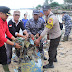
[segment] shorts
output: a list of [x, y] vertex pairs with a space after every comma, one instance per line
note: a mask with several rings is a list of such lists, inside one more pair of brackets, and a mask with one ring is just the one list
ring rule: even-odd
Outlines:
[[5, 45], [4, 44], [1, 48], [0, 46], [0, 64], [5, 65], [7, 64], [7, 57]]

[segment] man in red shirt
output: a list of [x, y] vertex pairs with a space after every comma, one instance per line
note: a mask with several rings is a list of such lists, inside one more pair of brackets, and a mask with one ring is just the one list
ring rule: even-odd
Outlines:
[[6, 37], [5, 39], [5, 34], [10, 38], [13, 40], [15, 40], [15, 37], [10, 33], [8, 28], [6, 19], [7, 19], [10, 14], [9, 10], [10, 12], [10, 8], [4, 6], [0, 6], [0, 64], [4, 65], [3, 66], [3, 70], [4, 68], [5, 72], [10, 72], [7, 64], [7, 60], [6, 49], [4, 43], [5, 43], [15, 46], [16, 48], [20, 48], [22, 46], [18, 45], [20, 44], [14, 43], [8, 39]]

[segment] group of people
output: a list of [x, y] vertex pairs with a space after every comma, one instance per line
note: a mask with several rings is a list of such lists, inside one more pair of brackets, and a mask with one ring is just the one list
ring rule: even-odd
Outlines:
[[[3, 66], [3, 69], [8, 72], [10, 72], [8, 67], [8, 63], [9, 64], [11, 63], [12, 53], [12, 47], [18, 48], [22, 48], [21, 47], [19, 44], [15, 43], [14, 43], [11, 41], [16, 39], [16, 37], [21, 37], [26, 39], [30, 34], [31, 38], [33, 38], [35, 34], [37, 38], [35, 41], [35, 44], [39, 45], [37, 44], [41, 43], [40, 44], [39, 50], [41, 54], [42, 52], [43, 54], [44, 55], [43, 46], [43, 44], [41, 40], [47, 33], [47, 36], [50, 41], [50, 44], [48, 53], [49, 55], [49, 60], [48, 58], [49, 63], [48, 64], [43, 66], [43, 68], [54, 68], [53, 62], [57, 62], [57, 48], [59, 44], [61, 36], [61, 32], [59, 24], [59, 20], [58, 19], [51, 11], [51, 7], [49, 6], [45, 6], [41, 7], [43, 8], [43, 12], [42, 10], [38, 11], [40, 10], [33, 10], [33, 18], [28, 20], [27, 17], [27, 16], [28, 15], [24, 14], [25, 19], [19, 20], [20, 16], [20, 11], [14, 11], [13, 15], [13, 19], [12, 19], [8, 22], [8, 26], [7, 23], [7, 21], [6, 20], [10, 14], [10, 8], [4, 6], [0, 6], [0, 64], [4, 65]], [[23, 35], [19, 34], [20, 28], [22, 29], [23, 33]], [[46, 16], [45, 20], [41, 17], [44, 15]], [[63, 21], [67, 20], [64, 17], [63, 16]], [[69, 34], [64, 33], [66, 34], [64, 35], [68, 37]], [[48, 59], [44, 56], [44, 60], [46, 60]], [[5, 38], [5, 33], [8, 36], [6, 37]], [[5, 45], [4, 43], [6, 43], [6, 47]], [[43, 25], [46, 24], [45, 26]]]

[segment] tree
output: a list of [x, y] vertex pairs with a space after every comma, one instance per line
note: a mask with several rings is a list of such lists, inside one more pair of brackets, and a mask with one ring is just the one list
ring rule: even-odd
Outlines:
[[48, 5], [48, 1], [50, 0], [45, 0], [44, 5]]
[[51, 2], [54, 0], [52, 0], [45, 0], [44, 5], [48, 5], [50, 1]]
[[53, 2], [53, 0], [50, 0], [50, 2]]
[[64, 5], [66, 8], [71, 10], [72, 8], [72, 0], [64, 0]]
[[57, 3], [59, 2], [53, 2], [49, 5], [52, 7], [61, 6]]
[[43, 6], [39, 5], [35, 8], [38, 9], [42, 7]]

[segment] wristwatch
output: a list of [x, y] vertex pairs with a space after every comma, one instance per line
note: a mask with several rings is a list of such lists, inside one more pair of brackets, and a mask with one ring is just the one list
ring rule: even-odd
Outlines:
[[16, 44], [14, 43], [13, 47], [15, 47]]

